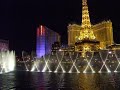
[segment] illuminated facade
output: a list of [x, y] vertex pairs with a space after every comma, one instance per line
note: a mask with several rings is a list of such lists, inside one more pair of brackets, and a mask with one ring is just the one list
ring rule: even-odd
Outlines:
[[92, 26], [93, 30], [94, 30], [94, 34], [96, 38], [96, 39], [100, 41], [100, 48], [102, 49], [106, 49], [106, 47], [112, 45], [114, 42], [113, 37], [113, 33], [112, 22], [110, 21], [104, 21], [100, 23]]
[[91, 51], [95, 51], [99, 49], [99, 41], [97, 41], [95, 36], [91, 27], [91, 24], [89, 14], [87, 3], [87, 0], [82, 0], [82, 20], [81, 29], [78, 37], [77, 35], [75, 38], [75, 51], [82, 51], [84, 55], [86, 53], [84, 52]]
[[5, 40], [0, 40], [0, 51], [5, 51], [9, 50], [9, 41]]
[[60, 42], [60, 35], [52, 30], [46, 27], [41, 25], [41, 27], [40, 25], [37, 29], [37, 40], [36, 44], [37, 42], [36, 47], [36, 53], [38, 58], [45, 55], [46, 54], [50, 53], [51, 52], [51, 48], [53, 47], [51, 47], [54, 42]]
[[75, 46], [75, 41], [76, 43], [77, 39], [76, 37], [83, 37], [82, 35], [86, 36], [84, 35], [86, 34], [83, 34], [81, 35], [80, 31], [83, 32], [81, 31], [88, 32], [84, 30], [86, 29], [83, 30], [83, 26], [86, 24], [88, 26], [88, 30], [91, 32], [89, 29], [90, 27], [93, 32], [93, 34], [94, 35], [90, 35], [91, 36], [90, 39], [92, 36], [94, 37], [95, 35], [96, 40], [100, 41], [100, 49], [104, 49], [108, 46], [114, 43], [113, 36], [112, 22], [110, 20], [108, 21], [104, 21], [95, 25], [91, 25], [89, 15], [87, 4], [87, 1], [86, 0], [82, 0], [85, 2], [83, 3], [87, 5], [86, 6], [82, 5], [83, 6], [82, 9], [82, 25], [76, 24], [69, 24], [68, 27], [68, 45], [71, 46]]
[[70, 46], [74, 46], [76, 41], [75, 39], [76, 35], [78, 37], [80, 35], [81, 25], [73, 24], [69, 24], [68, 27], [68, 45]]

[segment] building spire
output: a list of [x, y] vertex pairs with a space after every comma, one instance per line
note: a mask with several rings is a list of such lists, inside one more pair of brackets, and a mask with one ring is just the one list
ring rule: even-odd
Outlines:
[[82, 27], [86, 29], [91, 27], [90, 19], [89, 14], [87, 2], [87, 0], [82, 0]]
[[93, 35], [93, 30], [91, 28], [91, 24], [89, 14], [87, 2], [87, 0], [82, 0], [82, 26], [81, 24], [82, 30], [80, 31], [80, 35], [78, 39], [79, 40], [94, 40], [95, 38], [94, 33]]

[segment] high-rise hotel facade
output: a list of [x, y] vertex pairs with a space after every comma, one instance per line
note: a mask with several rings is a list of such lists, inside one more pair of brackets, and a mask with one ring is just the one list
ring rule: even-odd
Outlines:
[[60, 35], [52, 30], [46, 27], [41, 25], [41, 26], [38, 27], [37, 30], [36, 47], [36, 53], [38, 58], [39, 58], [45, 55], [46, 54], [52, 53], [51, 52], [52, 44], [55, 42], [60, 42]]

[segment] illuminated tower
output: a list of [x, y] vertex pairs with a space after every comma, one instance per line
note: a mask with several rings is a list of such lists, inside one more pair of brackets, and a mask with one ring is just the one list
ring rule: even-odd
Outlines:
[[87, 0], [82, 0], [82, 26], [81, 24], [82, 30], [80, 31], [80, 35], [78, 39], [81, 40], [85, 40], [83, 39], [90, 40], [95, 40], [95, 35], [94, 37], [93, 30], [91, 28], [91, 24], [89, 14], [87, 3]]
[[[109, 20], [100, 22], [100, 23], [93, 25], [91, 24], [89, 14], [87, 2], [87, 0], [83, 0], [82, 3], [82, 24], [78, 24], [74, 23], [68, 25], [68, 45], [71, 46], [75, 46], [75, 43], [80, 41], [87, 40], [94, 40], [92, 41], [98, 40], [100, 42], [99, 47], [101, 49], [106, 49], [106, 48], [114, 43], [113, 37], [113, 33], [112, 22]], [[79, 50], [78, 48], [75, 49]]]
[[76, 51], [83, 51], [84, 52], [89, 51], [93, 51], [98, 49], [99, 42], [97, 41], [96, 40], [96, 39], [94, 35], [93, 31], [91, 27], [91, 24], [89, 14], [87, 2], [87, 0], [82, 0], [82, 22], [81, 26], [80, 35], [76, 37], [76, 41], [78, 42], [75, 43], [76, 47]]
[[36, 45], [36, 51], [37, 57], [40, 57], [45, 55], [45, 30], [43, 26], [41, 24], [41, 26], [37, 28], [37, 43], [36, 41], [37, 45], [36, 43], [37, 47]]
[[37, 29], [37, 36], [36, 41], [37, 39], [36, 44], [36, 53], [38, 58], [39, 58], [45, 55], [46, 54], [52, 53], [51, 52], [52, 44], [55, 42], [60, 42], [60, 35], [52, 30], [46, 27], [41, 25], [41, 27], [40, 25]]

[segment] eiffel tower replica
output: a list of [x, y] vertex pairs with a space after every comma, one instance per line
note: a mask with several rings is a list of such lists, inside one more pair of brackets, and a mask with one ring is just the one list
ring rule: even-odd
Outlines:
[[100, 42], [96, 40], [96, 38], [91, 27], [91, 24], [89, 14], [87, 2], [87, 0], [82, 0], [82, 21], [81, 28], [83, 29], [80, 30], [80, 34], [77, 38], [76, 36], [75, 50], [81, 52], [83, 52], [83, 56], [85, 56], [85, 53], [88, 52], [100, 50], [99, 49]]

